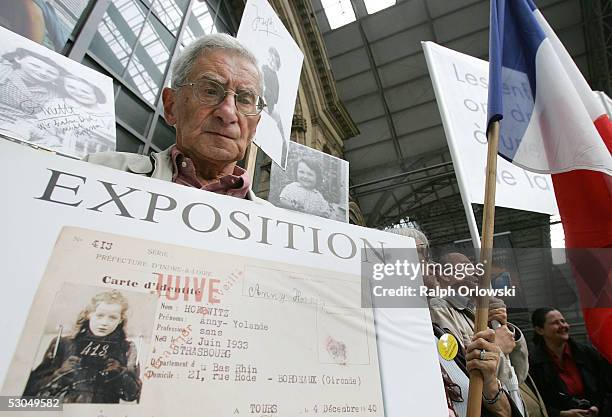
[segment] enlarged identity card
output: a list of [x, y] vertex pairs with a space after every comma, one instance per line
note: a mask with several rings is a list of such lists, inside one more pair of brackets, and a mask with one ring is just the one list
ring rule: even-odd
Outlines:
[[383, 416], [382, 392], [372, 311], [361, 307], [359, 276], [272, 262], [161, 243], [73, 227], [63, 227], [41, 282], [4, 384], [2, 395], [25, 395], [63, 400], [63, 416], [133, 416], [162, 417], [197, 415], [220, 416], [298, 416], [302, 415]]

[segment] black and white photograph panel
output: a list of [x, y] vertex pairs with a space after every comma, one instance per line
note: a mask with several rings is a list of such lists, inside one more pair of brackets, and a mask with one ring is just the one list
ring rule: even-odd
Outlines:
[[286, 171], [273, 162], [271, 170], [269, 201], [276, 206], [348, 223], [348, 180], [349, 166], [348, 162], [325, 153], [294, 142], [290, 142]]
[[95, 0], [5, 0], [0, 2], [0, 25], [18, 34], [59, 53], [65, 48], [68, 39], [89, 4]]
[[0, 27], [0, 34], [4, 41], [0, 45], [0, 134], [15, 139], [31, 143], [59, 153], [80, 158], [90, 153], [114, 150], [116, 142], [114, 103], [112, 80], [108, 77], [54, 52], [32, 41]]
[[44, 398], [59, 398], [65, 403], [139, 403], [143, 380], [140, 372], [150, 347], [157, 300], [152, 294], [106, 288], [102, 287], [65, 283], [54, 299], [23, 395]]
[[249, 0], [246, 4], [237, 36], [238, 40], [254, 54], [258, 61], [263, 80], [263, 88], [262, 92], [266, 105], [261, 114], [261, 118], [254, 141], [272, 160], [285, 169], [288, 155], [292, 122], [303, 59], [303, 54], [272, 8], [266, 0]]

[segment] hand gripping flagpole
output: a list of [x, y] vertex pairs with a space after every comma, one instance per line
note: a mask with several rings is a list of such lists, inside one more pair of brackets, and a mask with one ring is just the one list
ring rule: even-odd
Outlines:
[[[489, 288], [491, 283], [491, 270], [494, 228], [496, 180], [497, 159], [500, 125], [500, 121], [493, 121], [490, 126], [487, 134], [488, 144], [486, 172], [485, 195], [483, 213], [480, 261], [484, 266], [484, 275], [479, 288]], [[478, 370], [472, 370], [469, 375], [469, 384], [467, 410], [467, 417], [480, 417], [481, 411], [483, 384], [483, 374]], [[489, 302], [489, 296], [478, 296], [476, 300], [475, 328], [474, 333], [487, 329]]]

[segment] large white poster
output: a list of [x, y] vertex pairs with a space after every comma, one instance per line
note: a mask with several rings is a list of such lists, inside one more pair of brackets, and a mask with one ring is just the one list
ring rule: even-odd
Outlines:
[[256, 55], [264, 81], [263, 95], [267, 105], [263, 112], [254, 141], [274, 161], [284, 169], [286, 168], [292, 121], [303, 59], [303, 54], [294, 40], [272, 8], [266, 0], [249, 0], [245, 6], [237, 36], [238, 40]]
[[60, 153], [77, 157], [81, 157], [89, 153], [114, 150], [116, 141], [113, 86], [110, 78], [77, 62], [71, 60], [19, 35], [0, 27], [0, 36], [4, 40], [0, 45], [0, 134], [28, 142]]
[[[447, 412], [428, 309], [371, 309], [360, 307], [361, 264], [377, 260], [361, 257], [362, 247], [381, 257], [386, 247], [415, 247], [412, 239], [194, 189], [40, 152], [0, 139], [0, 191], [6, 198], [0, 208], [3, 225], [0, 258], [3, 267], [5, 300], [0, 305], [0, 325], [4, 331], [0, 349], [0, 379], [4, 380], [1, 395], [33, 394], [66, 400], [62, 416], [95, 417], [206, 415], [272, 415], [292, 417], [305, 414], [402, 417], [410, 414], [443, 417]], [[10, 177], [27, 165], [29, 174], [13, 182]]]
[[[484, 200], [486, 157], [487, 150], [486, 125], [488, 82], [488, 62], [454, 51], [431, 42], [422, 42], [425, 53], [454, 166], [458, 179], [466, 185], [469, 202], [483, 204]], [[516, 166], [498, 156], [497, 163], [497, 175], [496, 206], [550, 214], [558, 213], [551, 179], [549, 175], [532, 173]], [[504, 85], [504, 94], [510, 94], [530, 100], [530, 92], [525, 91], [525, 85]], [[507, 117], [518, 121], [527, 120], [527, 115], [523, 114], [520, 109], [515, 109]], [[513, 139], [501, 136], [500, 142]]]

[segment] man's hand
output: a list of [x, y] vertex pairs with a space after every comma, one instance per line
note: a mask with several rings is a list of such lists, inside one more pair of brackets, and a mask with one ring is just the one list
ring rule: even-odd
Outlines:
[[[498, 392], [497, 370], [500, 359], [501, 350], [495, 343], [495, 333], [491, 328], [477, 333], [472, 338], [472, 342], [466, 346], [466, 353], [467, 367], [468, 371], [478, 370], [482, 373], [484, 382], [483, 393], [486, 398], [494, 398]], [[484, 353], [481, 356], [483, 349]]]
[[509, 354], [515, 349], [516, 343], [514, 338], [514, 334], [510, 331], [507, 325], [503, 325], [495, 329], [495, 343], [501, 350], [505, 354]]
[[502, 307], [498, 308], [491, 308], [489, 309], [488, 320], [490, 322], [494, 320], [496, 320], [501, 324], [503, 325], [507, 324], [507, 312], [505, 307]]

